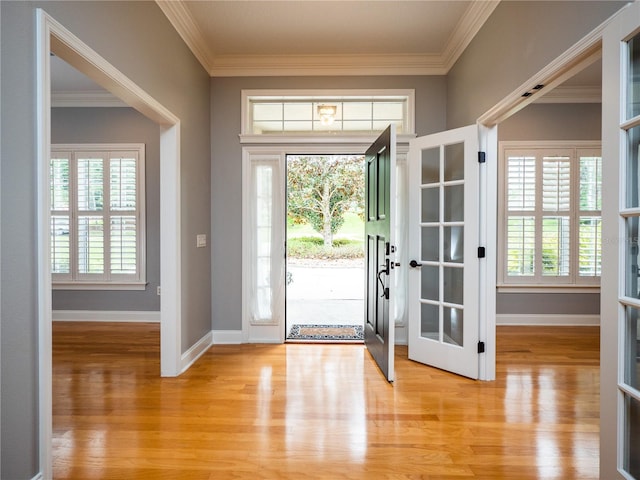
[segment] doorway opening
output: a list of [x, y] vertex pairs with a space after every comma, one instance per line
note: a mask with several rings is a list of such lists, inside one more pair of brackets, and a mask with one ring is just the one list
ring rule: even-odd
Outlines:
[[286, 283], [285, 304], [286, 342], [363, 342], [365, 269], [364, 260], [364, 216], [365, 198], [364, 155], [343, 154], [286, 155]]

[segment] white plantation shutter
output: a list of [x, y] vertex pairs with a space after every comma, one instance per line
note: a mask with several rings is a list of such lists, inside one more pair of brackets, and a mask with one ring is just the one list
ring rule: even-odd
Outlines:
[[527, 156], [514, 156], [508, 158], [507, 177], [507, 182], [509, 186], [508, 193], [508, 211], [533, 211], [535, 207], [536, 171], [536, 161], [535, 157]]
[[542, 251], [541, 256], [542, 266], [541, 275], [548, 276], [564, 277], [570, 275], [569, 261], [570, 257], [570, 218], [567, 216], [543, 216], [542, 221], [541, 242], [542, 240]]
[[110, 223], [110, 266], [112, 275], [121, 274], [125, 275], [130, 274], [135, 274], [137, 267], [137, 224], [135, 216], [111, 216]]
[[50, 233], [51, 259], [51, 272], [59, 277], [69, 279], [71, 274], [70, 259], [70, 186], [70, 162], [71, 152], [57, 152], [52, 156], [50, 167], [51, 195], [50, 199], [51, 209], [51, 229]]
[[535, 211], [536, 187], [536, 156], [518, 155], [508, 156], [507, 163], [507, 183], [509, 187], [507, 194], [507, 208], [509, 216], [507, 222], [507, 270], [509, 275], [521, 277], [535, 275], [535, 241], [536, 233], [535, 216], [531, 216], [531, 212]]
[[531, 216], [509, 216], [507, 226], [507, 267], [508, 275], [513, 276], [533, 276], [535, 273], [535, 217]]
[[144, 236], [144, 144], [103, 145], [83, 145], [52, 145], [51, 180], [51, 245], [52, 269], [54, 285], [62, 285], [66, 288], [91, 288], [95, 285], [109, 284], [123, 288], [144, 288], [145, 279]]
[[[135, 214], [137, 206], [137, 165], [136, 154], [132, 152], [126, 155], [116, 156], [112, 155], [109, 161], [109, 182], [110, 208], [111, 212], [110, 219], [110, 266], [112, 275], [135, 275], [137, 268], [137, 250], [138, 224]], [[116, 215], [117, 212], [130, 212], [134, 215]]]
[[502, 187], [501, 210], [505, 217], [501, 232], [502, 258], [501, 278], [504, 284], [572, 284], [597, 283], [600, 275], [601, 225], [601, 176], [602, 162], [599, 148], [540, 147], [514, 148], [503, 146], [501, 153], [501, 169]]
[[569, 211], [570, 207], [571, 187], [571, 171], [569, 157], [543, 157], [542, 164], [543, 165], [542, 172], [543, 177], [542, 182], [542, 209], [546, 212], [550, 212]]
[[601, 270], [601, 207], [602, 197], [601, 192], [602, 170], [602, 159], [597, 152], [585, 150], [578, 151], [580, 170], [579, 211], [578, 266], [578, 276], [595, 278], [600, 276]]

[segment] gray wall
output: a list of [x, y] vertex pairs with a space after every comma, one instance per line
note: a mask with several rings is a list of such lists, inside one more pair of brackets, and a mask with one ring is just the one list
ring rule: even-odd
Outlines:
[[453, 128], [475, 123], [480, 116], [518, 88], [534, 75], [622, 7], [627, 2], [611, 1], [517, 1], [507, 0], [501, 2], [453, 67], [449, 72], [447, 84], [447, 128]]
[[213, 279], [213, 330], [241, 330], [241, 299], [242, 181], [241, 147], [238, 136], [241, 128], [241, 89], [365, 89], [369, 88], [416, 89], [416, 132], [420, 135], [442, 131], [445, 127], [445, 101], [446, 97], [445, 78], [441, 76], [425, 76], [393, 77], [325, 77], [315, 78], [303, 77], [289, 78], [285, 77], [211, 78], [212, 152], [212, 223], [215, 227], [212, 235]]
[[211, 329], [211, 290], [210, 249], [195, 249], [195, 234], [210, 232], [210, 91], [209, 77], [154, 2], [23, 2], [1, 1], [1, 23], [1, 155], [0, 215], [1, 303], [1, 479], [31, 479], [39, 472], [38, 431], [38, 306], [36, 250], [37, 246], [36, 151], [36, 108], [35, 7], [40, 6], [142, 88], [181, 119], [182, 259], [182, 346], [184, 351]]
[[[499, 141], [571, 140], [601, 140], [601, 104], [531, 104], [499, 125], [498, 132]], [[496, 308], [498, 314], [574, 314], [597, 315], [600, 311], [600, 293], [554, 294], [497, 293]]]
[[159, 126], [131, 108], [52, 108], [51, 139], [53, 143], [145, 143], [146, 271], [147, 285], [145, 291], [101, 291], [53, 290], [52, 300], [53, 310], [73, 310], [160, 311], [160, 298], [155, 291], [160, 282], [160, 201]]
[[[502, 1], [447, 75], [447, 129], [475, 123], [479, 117], [515, 90], [626, 4], [618, 1]], [[583, 106], [586, 120], [590, 125], [585, 132], [574, 131], [566, 122], [568, 116], [574, 119], [579, 117], [579, 113], [570, 113], [559, 106], [540, 106], [531, 107], [500, 125], [497, 130], [502, 139], [525, 140], [566, 138], [575, 134], [580, 136], [571, 139], [599, 139], [601, 135], [589, 138], [587, 130], [595, 134], [594, 111], [588, 106]], [[525, 295], [506, 293], [497, 295], [496, 309], [498, 314], [521, 313], [563, 313], [586, 314], [599, 312], [598, 296], [592, 294], [570, 297], [561, 294], [545, 295], [537, 294]]]

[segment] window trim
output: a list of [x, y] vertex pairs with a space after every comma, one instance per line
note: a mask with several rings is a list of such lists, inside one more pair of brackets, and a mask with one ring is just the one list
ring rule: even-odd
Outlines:
[[360, 99], [364, 100], [381, 99], [406, 100], [406, 121], [402, 132], [397, 133], [415, 135], [415, 89], [323, 89], [319, 90], [273, 89], [261, 89], [259, 90], [241, 90], [241, 128], [240, 137], [245, 144], [255, 138], [273, 137], [280, 138], [284, 136], [327, 137], [334, 138], [338, 136], [352, 137], [378, 135], [374, 132], [355, 134], [349, 131], [339, 132], [333, 132], [311, 131], [297, 134], [285, 133], [280, 134], [276, 133], [267, 135], [253, 133], [252, 116], [252, 101], [257, 99], [279, 101], [293, 100], [297, 101], [308, 100], [313, 102], [324, 101], [343, 101], [351, 99]]
[[[536, 279], [525, 279], [521, 281], [513, 277], [506, 277], [506, 229], [507, 223], [506, 190], [506, 151], [538, 151], [555, 149], [564, 151], [573, 150], [572, 155], [577, 155], [580, 151], [597, 149], [601, 151], [601, 141], [499, 141], [498, 192], [498, 255], [497, 286], [498, 292], [519, 293], [598, 293], [600, 288], [600, 277], [579, 277], [576, 272], [572, 272], [570, 278], [576, 278], [572, 281], [553, 280], [546, 282], [540, 282]], [[577, 256], [575, 249], [577, 229], [572, 225], [571, 251], [570, 256], [573, 268], [577, 268], [576, 262]], [[574, 219], [579, 216], [578, 206], [573, 201], [570, 210], [570, 218]], [[573, 198], [577, 198], [579, 186], [579, 182], [572, 182], [571, 187]], [[572, 162], [572, 175], [576, 174], [576, 166]], [[541, 187], [536, 184], [537, 191]]]
[[[96, 279], [72, 271], [68, 274], [56, 274], [52, 272], [52, 290], [145, 290], [147, 285], [146, 278], [146, 194], [145, 190], [146, 178], [145, 173], [146, 147], [144, 143], [66, 143], [64, 144], [51, 144], [51, 159], [58, 152], [67, 153], [71, 163], [78, 153], [104, 153], [107, 160], [113, 152], [133, 152], [137, 153], [136, 182], [136, 221], [138, 226], [136, 248], [137, 252], [136, 275], [116, 274], [110, 279]], [[71, 202], [75, 195], [70, 195], [70, 203], [69, 214], [71, 223], [74, 210]], [[109, 246], [109, 239], [105, 243], [105, 250]], [[105, 173], [104, 182], [109, 177]], [[50, 211], [53, 216], [53, 210], [50, 205]], [[70, 251], [70, 255], [74, 255], [74, 251]], [[73, 261], [70, 266], [73, 270]], [[77, 217], [77, 205], [75, 209]]]

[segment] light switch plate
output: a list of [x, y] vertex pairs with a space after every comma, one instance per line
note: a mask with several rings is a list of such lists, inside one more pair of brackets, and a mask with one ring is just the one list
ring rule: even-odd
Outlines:
[[196, 244], [197, 248], [201, 248], [206, 247], [207, 243], [207, 238], [206, 234], [197, 234]]

